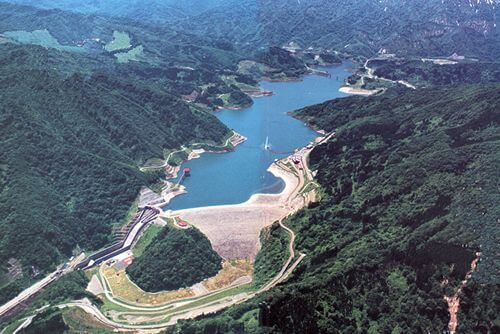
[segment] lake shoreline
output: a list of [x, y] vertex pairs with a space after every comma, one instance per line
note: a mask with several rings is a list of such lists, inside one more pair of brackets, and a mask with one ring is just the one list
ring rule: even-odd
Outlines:
[[[324, 133], [289, 115], [289, 111], [346, 95], [338, 91], [344, 80], [349, 74], [348, 69], [352, 67], [352, 63], [346, 63], [328, 68], [318, 68], [329, 75], [307, 75], [299, 81], [278, 83], [265, 81], [259, 83], [260, 91], [275, 92], [269, 99], [254, 99], [255, 105], [238, 113], [228, 110], [220, 110], [216, 116], [227, 126], [249, 137], [243, 146], [236, 149], [232, 155], [219, 158], [213, 155], [202, 155], [202, 159], [195, 159], [191, 156], [181, 168], [191, 168], [191, 177], [183, 180], [189, 194], [173, 198], [169, 204], [163, 206], [163, 210], [177, 210], [202, 207], [251, 203], [257, 198], [279, 195], [286, 187], [285, 179], [268, 170], [275, 159], [282, 159], [291, 156], [302, 147], [307, 146]], [[264, 143], [269, 140], [270, 148], [265, 150]], [[306, 98], [297, 98], [304, 92]]]
[[[316, 191], [315, 187], [305, 192], [306, 185], [313, 181], [313, 172], [309, 170], [308, 158], [312, 148], [303, 147], [292, 155], [274, 162], [266, 170], [285, 183], [285, 187], [280, 193], [274, 194], [257, 193], [252, 195], [246, 201], [236, 204], [227, 204], [197, 207], [175, 210], [161, 211], [160, 216], [166, 218], [178, 218], [197, 228], [209, 238], [215, 251], [222, 257], [229, 260], [242, 259], [254, 259], [260, 249], [260, 233], [262, 229], [296, 212], [316, 200]], [[319, 145], [331, 136], [325, 135], [314, 139], [314, 145]], [[301, 163], [296, 163], [292, 157], [298, 158]]]

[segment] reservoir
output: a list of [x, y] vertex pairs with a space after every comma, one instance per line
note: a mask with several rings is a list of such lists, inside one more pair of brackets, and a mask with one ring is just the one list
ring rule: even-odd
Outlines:
[[[182, 167], [190, 167], [192, 176], [184, 179], [183, 184], [188, 192], [173, 199], [169, 205], [165, 206], [164, 210], [176, 210], [197, 207], [243, 203], [254, 193], [279, 193], [284, 187], [284, 182], [266, 171], [274, 160], [289, 156], [296, 149], [304, 146], [318, 137], [317, 133], [287, 114], [288, 112], [345, 95], [338, 90], [349, 75], [348, 68], [353, 67], [349, 62], [335, 67], [321, 68], [330, 73], [331, 77], [308, 75], [300, 81], [284, 82], [260, 82], [262, 89], [274, 92], [274, 96], [254, 98], [254, 103], [252, 107], [240, 110], [222, 110], [215, 115], [226, 125], [249, 139], [237, 146], [234, 152], [218, 154], [214, 153], [205, 153], [199, 158], [184, 163]], [[268, 142], [268, 150], [264, 149]]]

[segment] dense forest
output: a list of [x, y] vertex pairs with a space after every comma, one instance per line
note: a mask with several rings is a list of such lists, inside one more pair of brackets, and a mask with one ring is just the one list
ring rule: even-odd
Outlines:
[[43, 1], [25, 0], [10, 0], [10, 2], [27, 4], [44, 8], [57, 8], [85, 13], [104, 14], [108, 16], [127, 17], [137, 21], [163, 27], [170, 26], [180, 31], [210, 38], [222, 45], [233, 44], [247, 53], [255, 53], [258, 49], [295, 42], [304, 48], [313, 47], [329, 48], [355, 55], [371, 56], [382, 49], [402, 55], [445, 56], [455, 53], [495, 60], [500, 51], [500, 35], [495, 24], [500, 10], [500, 6], [490, 1], [448, 0], [409, 1], [397, 0], [360, 0], [356, 1], [336, 0], [310, 0], [306, 1], [286, 0], [263, 1], [259, 0], [217, 0], [203, 1], [199, 0], [173, 1], [128, 1], [126, 5], [119, 0], [86, 2], [71, 0]]
[[307, 69], [303, 61], [292, 55], [290, 52], [279, 47], [274, 46], [257, 56], [258, 61], [263, 64], [273, 69], [264, 73], [264, 76], [268, 77], [272, 79], [284, 73], [288, 77], [300, 77], [307, 73]]
[[280, 227], [278, 223], [276, 223], [261, 231], [260, 240], [262, 247], [256, 257], [254, 265], [254, 272], [253, 283], [256, 287], [260, 287], [271, 280], [279, 272], [289, 256], [288, 246], [289, 248], [290, 237], [286, 231]]
[[323, 199], [285, 222], [297, 233], [297, 248], [308, 255], [290, 280], [254, 300], [229, 309], [215, 316], [207, 316], [196, 321], [184, 321], [168, 332], [197, 333], [277, 332], [284, 333], [392, 333], [441, 332], [446, 330], [450, 316], [443, 296], [452, 295], [469, 270], [477, 251], [481, 252], [478, 268], [462, 293], [458, 331], [465, 333], [494, 333], [500, 330], [499, 308], [500, 287], [497, 234], [498, 188], [500, 98], [498, 85], [452, 87], [414, 91], [390, 91], [384, 95], [368, 98], [350, 97], [299, 110], [295, 115], [319, 128], [336, 131], [336, 138], [312, 151], [311, 164], [318, 172], [317, 178], [324, 190]]
[[[223, 48], [214, 40], [176, 31], [169, 27], [155, 26], [123, 18], [101, 17], [103, 16], [75, 13], [66, 11], [38, 9], [30, 6], [13, 5], [4, 2], [0, 4], [0, 34], [14, 41], [25, 42], [31, 32], [31, 39], [27, 40], [33, 44], [41, 44], [45, 46], [69, 51], [94, 54], [107, 54], [111, 59], [116, 51], [129, 50], [137, 46], [144, 46], [142, 61], [154, 65], [175, 65], [216, 70], [234, 66], [241, 56], [226, 47]], [[114, 31], [128, 35], [131, 43], [114, 51], [105, 46], [114, 39]], [[49, 35], [44, 35], [37, 40], [33, 32], [45, 31]]]
[[101, 304], [100, 300], [85, 290], [88, 283], [88, 279], [83, 272], [73, 272], [64, 276], [43, 290], [28, 307], [27, 312], [35, 312], [36, 316], [28, 327], [18, 332], [21, 333], [49, 333], [53, 334], [60, 333], [65, 333], [69, 328], [66, 324], [63, 318], [63, 311], [55, 307], [56, 304], [78, 299], [88, 298], [97, 304]]
[[456, 53], [495, 60], [500, 51], [500, 35], [495, 24], [500, 11], [500, 7], [487, 1], [451, 0], [408, 1], [396, 0], [381, 1], [377, 0], [360, 0], [356, 1], [336, 0], [310, 0], [306, 1], [284, 0], [267, 1], [251, 0], [236, 0], [228, 2], [223, 0], [221, 5], [187, 19], [180, 20], [174, 24], [179, 29], [214, 38], [225, 38], [242, 48], [253, 50], [255, 46], [264, 47], [275, 45], [282, 45], [294, 42], [305, 48], [311, 47], [331, 48], [341, 52], [369, 57], [383, 49], [399, 55], [430, 55], [441, 56]]
[[146, 291], [153, 292], [169, 290], [173, 290], [184, 287], [188, 287], [200, 282], [205, 279], [216, 275], [222, 267], [222, 258], [213, 250], [208, 238], [197, 229], [193, 227], [186, 229], [180, 229], [168, 226], [164, 228], [146, 248], [143, 254], [137, 258], [127, 269], [127, 273], [133, 282]]
[[138, 21], [146, 21], [159, 24], [163, 24], [203, 13], [209, 8], [230, 2], [230, 0], [192, 0], [180, 2], [176, 0], [149, 0], [147, 3], [148, 7], [146, 9], [142, 0], [133, 0], [125, 2], [122, 0], [96, 0], [92, 1], [70, 0], [13, 0], [9, 2], [24, 4], [46, 8], [59, 8], [68, 11], [76, 11], [84, 13], [96, 13], [110, 16], [129, 17]]
[[26, 328], [21, 330], [19, 333], [26, 334], [53, 333], [51, 334], [62, 334], [70, 328], [65, 324], [61, 311], [55, 308], [50, 308], [43, 311], [33, 319], [32, 323]]
[[1, 174], [0, 185], [0, 211], [4, 213], [0, 220], [0, 259], [5, 265], [11, 257], [19, 260], [25, 274], [31, 275], [40, 270], [46, 270], [70, 255], [75, 248], [94, 249], [109, 243], [112, 225], [121, 223], [141, 187], [157, 181], [161, 174], [140, 172], [138, 166], [149, 158], [162, 157], [164, 150], [195, 142], [219, 143], [230, 131], [211, 114], [192, 108], [179, 99], [164, 92], [153, 85], [147, 86], [141, 81], [135, 82], [102, 74], [96, 74], [86, 78], [81, 75], [63, 76], [57, 71], [46, 69], [23, 69], [17, 56], [25, 52], [32, 53], [43, 48], [18, 46], [15, 50], [0, 59], [0, 124], [2, 129], [0, 161]]

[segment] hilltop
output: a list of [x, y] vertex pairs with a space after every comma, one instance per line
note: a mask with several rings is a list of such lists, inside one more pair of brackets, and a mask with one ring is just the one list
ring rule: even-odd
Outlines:
[[143, 254], [136, 259], [127, 269], [127, 273], [133, 282], [145, 291], [151, 292], [168, 291], [191, 286], [215, 275], [222, 269], [222, 258], [213, 250], [208, 238], [197, 229], [193, 227], [186, 229], [181, 229], [166, 225], [146, 248]]
[[[189, 33], [182, 33], [167, 27], [160, 27], [123, 18], [102, 17], [97, 15], [68, 12], [57, 9], [39, 9], [34, 7], [0, 3], [0, 41], [4, 44], [28, 44], [39, 45], [49, 49], [65, 52], [63, 58], [49, 54], [35, 60], [33, 66], [39, 66], [43, 62], [69, 73], [92, 73], [96, 71], [106, 72], [112, 76], [117, 73], [134, 81], [140, 80], [147, 85], [155, 83], [178, 97], [212, 108], [225, 105], [220, 96], [241, 94], [240, 84], [225, 80], [226, 77], [237, 76], [243, 81], [253, 83], [252, 79], [236, 73], [238, 62], [245, 58], [236, 51], [209, 38], [198, 37]], [[248, 104], [248, 100], [242, 100], [243, 105]], [[195, 96], [191, 100], [186, 96]]]
[[421, 1], [389, 0], [382, 1], [374, 0], [346, 1], [341, 0], [325, 1], [319, 0], [297, 1], [286, 0], [266, 1], [245, 0], [233, 2], [231, 6], [213, 8], [202, 14], [176, 23], [177, 28], [184, 31], [189, 31], [215, 38], [225, 38], [244, 49], [248, 48], [290, 45], [290, 43], [303, 49], [312, 48], [331, 49], [356, 56], [370, 57], [382, 49], [403, 56], [413, 55], [436, 56], [446, 56], [454, 53], [493, 60], [500, 51], [500, 37], [497, 25], [500, 7], [496, 1], [440, 0]]
[[[224, 215], [219, 207], [195, 211], [187, 230], [170, 227], [139, 233], [140, 252], [134, 244], [126, 259], [114, 258], [95, 271], [75, 272], [60, 277], [26, 303], [32, 305], [12, 318], [12, 330], [32, 315], [36, 317], [26, 332], [117, 330], [126, 326], [172, 325], [166, 333], [371, 333], [454, 332], [449, 320], [458, 315], [457, 333], [500, 333], [499, 308], [500, 269], [498, 240], [500, 140], [499, 2], [495, 0], [268, 0], [92, 0], [11, 0], [0, 4], [0, 207], [0, 305], [78, 253], [90, 253], [112, 243], [136, 211], [141, 187], [153, 198], [164, 185], [161, 167], [198, 154], [189, 144], [202, 148], [222, 145], [234, 133], [209, 112], [223, 108], [242, 109], [254, 103], [250, 96], [266, 96], [274, 93], [260, 90], [258, 80], [282, 81], [297, 80], [312, 72], [342, 82], [316, 66], [330, 66], [348, 59], [359, 66], [347, 80], [353, 91], [375, 94], [369, 97], [351, 96], [314, 105], [289, 113], [326, 136], [276, 163], [298, 177], [297, 197], [315, 202], [302, 209], [268, 199], [284, 219], [257, 234], [252, 229], [251, 242], [243, 239], [247, 220], [256, 222], [253, 211], [241, 206], [245, 216]], [[238, 254], [243, 276], [232, 286], [199, 287], [176, 296], [177, 300], [155, 299], [167, 289], [188, 287], [228, 268], [221, 260], [221, 248]], [[96, 309], [58, 308], [63, 303], [89, 297]], [[265, 122], [276, 122], [266, 115], [259, 130], [271, 132]], [[129, 284], [138, 284], [126, 299], [114, 287], [130, 293]], [[84, 291], [92, 277], [96, 296]], [[49, 302], [53, 306], [36, 315], [35, 310]], [[269, 223], [275, 218], [256, 207]], [[212, 218], [218, 227], [204, 230]], [[198, 319], [173, 323], [181, 317]]]

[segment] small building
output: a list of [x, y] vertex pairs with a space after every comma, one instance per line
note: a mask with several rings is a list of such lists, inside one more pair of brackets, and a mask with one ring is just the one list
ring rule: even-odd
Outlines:
[[184, 176], [185, 176], [187, 177], [191, 175], [191, 173], [190, 175], [191, 171], [190, 168], [187, 167], [183, 169]]
[[178, 226], [182, 227], [186, 227], [188, 226], [187, 222], [180, 220], [177, 222]]

